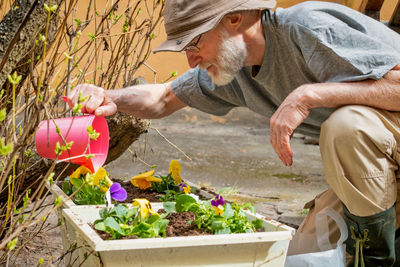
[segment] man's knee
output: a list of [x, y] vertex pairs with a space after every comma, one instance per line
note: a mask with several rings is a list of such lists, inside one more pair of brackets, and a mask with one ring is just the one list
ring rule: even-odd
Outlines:
[[361, 136], [367, 133], [366, 125], [370, 124], [369, 120], [364, 114], [364, 109], [367, 107], [355, 106], [347, 106], [340, 108], [331, 114], [331, 116], [322, 124], [320, 138], [320, 144], [324, 145], [325, 144], [331, 147], [332, 145], [336, 147], [339, 146], [347, 146], [359, 141]]

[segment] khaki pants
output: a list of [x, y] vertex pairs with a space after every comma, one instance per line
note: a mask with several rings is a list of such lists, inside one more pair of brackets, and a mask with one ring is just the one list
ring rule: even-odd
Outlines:
[[[351, 213], [357, 216], [369, 216], [390, 208], [399, 199], [396, 180], [399, 177], [400, 149], [400, 112], [391, 112], [363, 106], [353, 106], [344, 106], [337, 110], [323, 123], [320, 138], [320, 148], [325, 177], [331, 188], [317, 196], [314, 200], [306, 204], [305, 208], [310, 208], [310, 212], [300, 226], [289, 247], [288, 255], [318, 251], [317, 243], [307, 242], [306, 252], [301, 237], [305, 235], [315, 235], [315, 217], [318, 212], [328, 206], [343, 214], [342, 203], [344, 203]], [[340, 236], [336, 224], [329, 219], [330, 240], [334, 245]], [[396, 205], [397, 217], [396, 225], [398, 229], [400, 220], [400, 205]]]

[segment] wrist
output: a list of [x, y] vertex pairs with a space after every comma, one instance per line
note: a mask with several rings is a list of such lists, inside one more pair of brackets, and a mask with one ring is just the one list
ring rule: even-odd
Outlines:
[[299, 101], [301, 105], [308, 109], [316, 108], [321, 107], [320, 104], [320, 95], [318, 95], [316, 90], [317, 84], [306, 84], [298, 88], [301, 90], [300, 97]]

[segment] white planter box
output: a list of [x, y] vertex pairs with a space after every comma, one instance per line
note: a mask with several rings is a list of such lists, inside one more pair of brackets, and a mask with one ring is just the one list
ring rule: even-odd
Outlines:
[[[64, 255], [64, 261], [68, 267], [78, 256], [79, 258], [79, 253], [75, 252], [71, 252], [72, 248], [78, 245], [77, 243], [78, 239], [76, 235], [77, 231], [69, 227], [65, 219], [62, 215], [62, 210], [81, 206], [76, 204], [70, 199], [68, 197], [59, 186], [55, 182], [51, 185], [47, 181], [46, 186], [51, 193], [54, 199], [62, 195], [64, 201], [63, 205], [57, 209], [57, 215], [61, 223], [61, 234], [63, 246]], [[199, 194], [205, 197], [210, 199], [215, 196], [203, 190], [199, 189]], [[198, 186], [187, 181], [184, 182], [188, 183], [192, 188], [199, 188]], [[100, 264], [96, 265], [90, 265], [86, 264], [86, 266], [101, 266]], [[91, 262], [92, 256], [87, 262]], [[83, 257], [83, 253], [81, 253], [81, 258]], [[96, 215], [98, 217], [98, 210]], [[83, 260], [76, 260], [79, 262]], [[76, 264], [77, 266], [80, 264]]]
[[[88, 224], [99, 218], [99, 211], [103, 206], [76, 206], [63, 210], [67, 231], [76, 237], [78, 247], [72, 258], [80, 258], [75, 261], [75, 266], [142, 266], [181, 266], [225, 266], [236, 267], [253, 266], [271, 266], [275, 267], [284, 266], [288, 246], [295, 229], [271, 220], [262, 220], [266, 232], [261, 232], [246, 234], [212, 235], [203, 236], [156, 238], [120, 240], [102, 240], [98, 235]], [[162, 208], [162, 203], [151, 203], [155, 210]], [[249, 213], [248, 217], [253, 219], [256, 217], [262, 219], [260, 215], [253, 216]], [[87, 259], [80, 265], [85, 258]]]

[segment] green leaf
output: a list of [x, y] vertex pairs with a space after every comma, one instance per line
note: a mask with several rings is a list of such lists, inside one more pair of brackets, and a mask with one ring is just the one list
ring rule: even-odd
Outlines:
[[167, 224], [168, 226], [169, 220], [165, 219], [158, 219], [153, 225], [153, 229], [155, 236], [161, 236], [165, 237], [165, 231]]
[[224, 208], [224, 214], [223, 212], [224, 217], [228, 219], [234, 216], [235, 214], [234, 210], [233, 210], [231, 205], [228, 203], [227, 203]]
[[107, 217], [108, 213], [108, 209], [106, 208], [102, 208], [99, 212], [100, 217], [103, 219], [105, 219]]
[[13, 143], [11, 142], [6, 145], [5, 144], [4, 138], [0, 138], [0, 155], [5, 156], [12, 152], [14, 147]]
[[57, 206], [61, 204], [63, 200], [63, 196], [58, 196], [55, 201], [55, 206]]
[[11, 250], [15, 249], [16, 245], [17, 241], [18, 243], [18, 238], [16, 238], [14, 239], [7, 244], [7, 249], [11, 251]]
[[105, 226], [110, 228], [115, 231], [123, 235], [124, 233], [116, 220], [112, 217], [107, 217], [104, 221]]
[[262, 220], [258, 219], [254, 220], [250, 223], [254, 226], [255, 229], [261, 229], [263, 227], [263, 223]]
[[188, 195], [178, 195], [176, 199], [176, 210], [179, 212], [183, 211], [183, 205], [187, 203], [194, 203], [197, 201], [194, 198]]
[[78, 188], [82, 186], [83, 182], [83, 179], [79, 178], [70, 178], [72, 183], [74, 186], [74, 187]]
[[115, 209], [114, 207], [117, 216], [121, 218], [125, 218], [127, 214], [128, 209], [126, 209], [128, 208], [122, 205], [117, 205], [116, 207], [115, 205]]
[[106, 229], [105, 223], [101, 221], [101, 222], [96, 223], [94, 227], [95, 229], [101, 231], [105, 231]]
[[215, 234], [230, 234], [231, 232], [229, 227], [222, 229], [216, 231]]
[[137, 213], [139, 209], [137, 208], [132, 208], [128, 210], [126, 216], [127, 218], [131, 218], [132, 217]]
[[63, 192], [68, 195], [69, 195], [73, 192], [72, 191], [71, 185], [69, 181], [64, 181], [62, 187]]
[[163, 202], [163, 206], [164, 210], [168, 213], [174, 212], [176, 211], [175, 202]]

